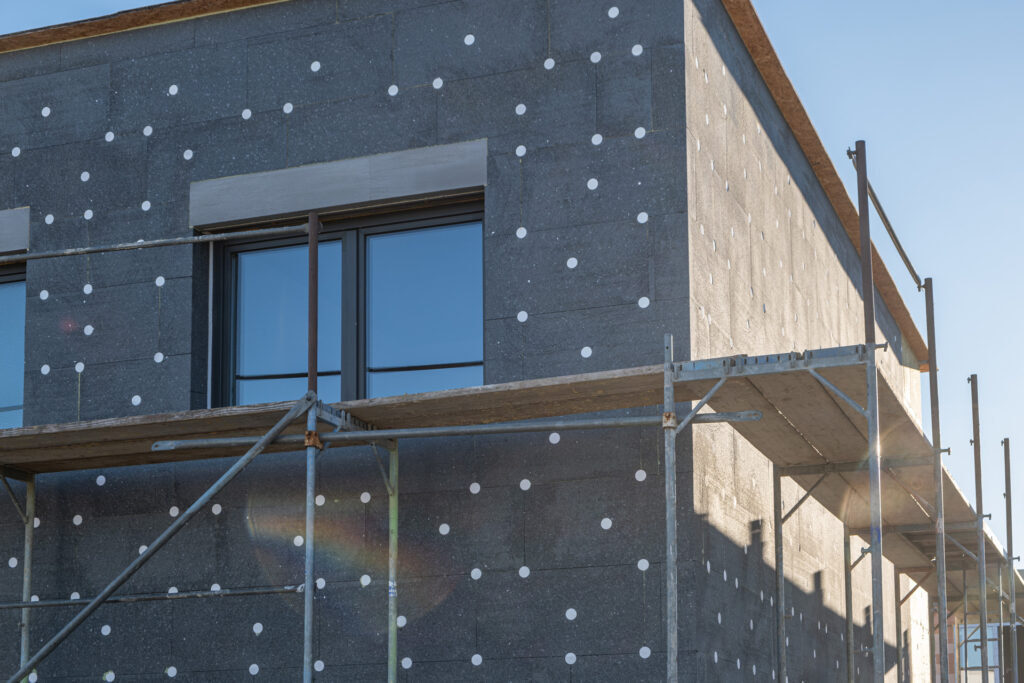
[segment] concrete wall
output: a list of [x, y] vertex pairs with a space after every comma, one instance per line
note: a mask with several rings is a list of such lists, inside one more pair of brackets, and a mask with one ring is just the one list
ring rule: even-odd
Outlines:
[[[661, 362], [662, 333], [675, 333], [677, 359], [857, 343], [860, 328], [855, 256], [724, 15], [716, 3], [579, 1], [292, 0], [286, 3], [0, 56], [0, 210], [29, 206], [32, 251], [189, 235], [190, 183], [464, 141], [486, 139], [485, 240], [485, 378], [497, 382]], [[664, 530], [660, 433], [627, 431], [403, 442], [399, 597], [404, 680], [663, 681]], [[28, 262], [26, 421], [35, 424], [183, 410], [207, 405], [209, 251], [183, 247]], [[688, 680], [771, 680], [774, 619], [768, 464], [728, 428], [703, 426], [679, 442], [681, 671]], [[301, 655], [301, 604], [295, 597], [257, 597], [105, 606], [40, 669], [41, 680], [153, 679], [230, 680], [296, 681]], [[42, 599], [94, 594], [224, 470], [226, 461], [40, 476], [35, 591]], [[346, 448], [321, 458], [316, 652], [325, 680], [380, 681], [385, 653], [386, 497], [372, 452]], [[125, 588], [129, 593], [295, 584], [301, 575], [303, 470], [293, 455], [262, 457]], [[787, 525], [792, 680], [817, 680], [843, 662], [841, 549], [837, 523], [810, 503]], [[21, 528], [12, 513], [0, 522], [0, 601], [20, 597]], [[0, 663], [17, 657], [16, 615], [1, 612]], [[38, 647], [71, 613], [64, 609], [36, 614], [32, 637]], [[894, 358], [883, 367], [910, 405], [917, 399]], [[880, 306], [880, 328], [892, 340], [899, 333]], [[857, 573], [857, 606], [867, 605], [867, 580]]]
[[[675, 332], [680, 359], [689, 353], [682, 5], [671, 0], [611, 6], [593, 1], [462, 2], [294, 0], [274, 5], [0, 56], [0, 210], [29, 205], [31, 251], [188, 235], [190, 182], [485, 138], [488, 168], [485, 195], [485, 376], [494, 382], [662, 362], [662, 333]], [[407, 621], [400, 638], [404, 680], [660, 680], [663, 676], [661, 611], [663, 536], [659, 433], [625, 432], [481, 438], [402, 444], [400, 611]], [[183, 247], [28, 262], [26, 420], [33, 424], [184, 410], [206, 405], [208, 251]], [[301, 601], [291, 596], [107, 605], [40, 667], [40, 680], [162, 680], [173, 666], [178, 680], [221, 681], [245, 679], [295, 681], [301, 659]], [[45, 599], [93, 595], [228, 465], [216, 462], [40, 476], [34, 593]], [[380, 681], [385, 657], [386, 498], [372, 452], [350, 448], [321, 458], [319, 532], [316, 657], [325, 664], [321, 680]], [[125, 588], [131, 593], [297, 583], [301, 576], [303, 470], [294, 456], [262, 457]], [[21, 528], [10, 513], [0, 527], [0, 601], [20, 597]], [[5, 672], [17, 658], [16, 614], [0, 612], [0, 660]], [[38, 647], [71, 613], [65, 609], [36, 613], [32, 639]]]
[[[696, 358], [745, 353], [750, 355], [863, 343], [863, 319], [859, 257], [718, 0], [686, 1], [686, 81], [692, 356]], [[710, 425], [694, 429], [694, 510], [707, 524], [702, 551], [706, 586], [697, 602], [698, 632], [711, 680], [749, 680], [774, 671], [774, 573], [764, 565], [774, 566], [771, 464], [728, 426]], [[785, 570], [792, 616], [787, 622], [790, 681], [845, 680], [843, 541], [842, 522], [809, 499], [785, 526]], [[904, 629], [910, 632], [913, 680], [928, 679], [927, 603], [912, 603], [904, 612]], [[880, 371], [915, 416], [920, 414], [920, 385], [916, 370], [904, 367], [893, 353], [880, 354]], [[869, 647], [870, 570], [865, 562], [854, 571], [856, 648]], [[899, 330], [876, 295], [877, 335], [900, 349]], [[887, 643], [895, 644], [891, 563], [886, 562]], [[783, 497], [786, 510], [804, 493], [795, 483], [783, 479]], [[858, 680], [869, 680], [871, 661], [859, 655]], [[864, 543], [854, 537], [851, 542], [855, 558]], [[885, 680], [897, 680], [894, 666]]]

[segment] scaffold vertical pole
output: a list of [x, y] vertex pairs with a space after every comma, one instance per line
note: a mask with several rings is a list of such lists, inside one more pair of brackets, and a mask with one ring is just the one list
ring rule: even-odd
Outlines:
[[778, 681], [784, 681], [788, 680], [787, 669], [787, 652], [785, 616], [785, 591], [782, 500], [781, 489], [781, 476], [777, 465], [773, 465], [773, 519], [776, 585], [776, 655], [779, 674]]
[[[307, 413], [306, 434], [305, 544], [304, 585], [303, 668], [303, 683], [313, 683], [313, 640], [315, 533], [316, 462], [319, 440], [317, 433], [317, 402], [315, 398]], [[308, 391], [315, 395], [318, 387], [318, 275], [319, 216], [312, 211], [308, 217], [307, 364], [307, 379]]]
[[940, 622], [938, 616], [937, 601], [929, 600], [929, 646], [930, 676], [929, 680], [934, 683], [938, 680], [938, 663], [936, 655], [936, 639], [942, 632], [939, 626]]
[[[963, 592], [963, 602], [962, 635], [961, 639], [962, 651], [962, 655], [959, 659], [958, 666], [958, 678], [962, 678], [966, 677], [966, 669], [969, 651], [968, 624], [968, 606], [967, 595], [968, 589], [966, 569], [965, 563], [961, 570], [961, 577]], [[966, 563], [966, 556], [962, 556], [962, 562]]]
[[388, 489], [389, 519], [388, 591], [388, 683], [397, 683], [397, 650], [398, 646], [397, 605], [398, 510], [399, 463], [398, 442], [394, 441], [389, 448], [389, 484]]
[[853, 609], [852, 572], [852, 563], [850, 545], [850, 536], [847, 524], [844, 520], [843, 526], [844, 544], [845, 613], [845, 635], [846, 657], [846, 683], [854, 683], [855, 677], [854, 643], [854, 625], [853, 621], [854, 613]]
[[931, 278], [926, 278], [923, 285], [925, 290], [927, 327], [932, 444], [934, 453], [935, 509], [936, 535], [936, 566], [939, 622], [937, 626], [940, 630], [938, 646], [939, 652], [938, 683], [949, 683], [949, 673], [948, 626], [946, 616], [948, 612], [947, 572], [946, 567], [944, 508], [944, 484], [940, 422], [936, 338], [934, 312], [934, 286]]
[[1015, 559], [1013, 547], [1013, 520], [1011, 474], [1010, 447], [1010, 439], [1005, 437], [1002, 441], [1004, 453], [1005, 487], [1008, 569], [1010, 622], [1009, 675], [1005, 677], [1006, 683], [1018, 683], [1019, 670], [1017, 640], [1017, 627], [1016, 584]]
[[308, 280], [307, 303], [308, 310], [307, 321], [307, 388], [309, 392], [317, 393], [318, 365], [318, 313], [319, 229], [319, 215], [311, 211], [308, 216]]
[[665, 475], [666, 555], [666, 609], [667, 683], [678, 683], [678, 600], [677, 568], [678, 548], [677, 526], [676, 433], [677, 420], [675, 405], [673, 372], [674, 350], [674, 341], [671, 333], [664, 336], [663, 419]]
[[[26, 496], [24, 526], [24, 545], [23, 568], [22, 602], [27, 603], [31, 601], [33, 561], [34, 533], [34, 526], [36, 502], [36, 491], [35, 476], [33, 475], [26, 483]], [[24, 666], [30, 658], [30, 620], [31, 610], [24, 607], [21, 611], [20, 630], [20, 666]]]
[[[306, 450], [305, 524], [304, 596], [303, 657], [303, 683], [312, 683], [313, 671], [314, 582], [315, 536], [316, 459], [319, 450], [316, 445], [307, 445]], [[316, 433], [317, 421], [317, 409], [315, 401], [308, 411], [306, 427], [307, 435]]]
[[975, 373], [968, 378], [971, 388], [974, 458], [976, 493], [977, 532], [978, 544], [977, 559], [979, 582], [979, 626], [981, 653], [982, 680], [987, 681], [989, 676], [987, 599], [986, 542], [984, 530], [984, 514], [982, 474], [978, 386], [978, 378]]
[[885, 666], [884, 617], [884, 599], [882, 569], [882, 513], [879, 422], [876, 361], [873, 268], [873, 251], [870, 236], [869, 204], [865, 141], [857, 140], [856, 145], [860, 239], [860, 252], [862, 268], [862, 288], [864, 312], [865, 338], [867, 349], [866, 375], [867, 393], [866, 407], [871, 519], [871, 583], [872, 587], [873, 679], [876, 683], [884, 683]]
[[896, 646], [895, 650], [896, 662], [896, 677], [897, 683], [904, 683], [905, 677], [903, 657], [904, 651], [902, 620], [901, 590], [900, 579], [901, 575], [897, 567], [894, 565], [893, 570], [895, 616]]
[[997, 636], [998, 658], [999, 673], [998, 678], [999, 681], [1004, 681], [1006, 676], [1003, 628], [1005, 622], [1004, 603], [1003, 596], [1004, 586], [1003, 581], [1004, 573], [1000, 565], [998, 580], [998, 592], [999, 616]]

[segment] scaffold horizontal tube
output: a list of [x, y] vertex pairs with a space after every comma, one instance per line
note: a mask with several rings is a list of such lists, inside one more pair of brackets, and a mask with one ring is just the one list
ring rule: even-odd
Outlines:
[[[662, 426], [662, 416], [649, 416], [571, 420], [549, 420], [521, 423], [497, 423], [493, 424], [401, 429], [389, 429], [322, 433], [321, 438], [325, 444], [368, 443], [396, 439], [478, 435], [611, 428], [619, 428], [641, 426]], [[255, 443], [256, 437], [228, 437], [218, 438], [157, 441], [151, 450], [160, 451], [220, 447], [240, 447]], [[740, 422], [761, 420], [760, 410], [718, 413], [702, 413], [695, 416], [691, 422], [698, 423]], [[305, 435], [285, 435], [278, 438], [276, 443], [304, 447]]]

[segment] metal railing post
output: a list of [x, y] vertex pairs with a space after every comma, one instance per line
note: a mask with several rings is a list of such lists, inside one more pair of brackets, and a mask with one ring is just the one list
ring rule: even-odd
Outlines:
[[884, 598], [882, 574], [882, 512], [879, 422], [876, 360], [873, 270], [873, 251], [870, 236], [869, 203], [867, 187], [866, 148], [863, 140], [858, 140], [856, 146], [860, 240], [860, 253], [862, 269], [862, 289], [864, 312], [865, 338], [868, 360], [866, 365], [867, 395], [866, 407], [867, 416], [869, 476], [871, 516], [871, 581], [872, 585], [873, 679], [876, 683], [883, 683], [885, 671], [884, 614]]
[[308, 278], [307, 299], [307, 391], [314, 395], [314, 403], [308, 408], [305, 440], [306, 450], [305, 535], [303, 636], [303, 683], [313, 683], [313, 635], [315, 535], [316, 458], [321, 444], [317, 431], [317, 408], [315, 397], [318, 387], [318, 280], [319, 216], [314, 211], [308, 214], [308, 235], [307, 274]]
[[399, 506], [399, 461], [398, 444], [396, 440], [389, 449], [389, 485], [388, 489], [389, 517], [388, 594], [388, 683], [397, 683], [397, 654], [398, 650], [397, 601], [398, 522]]
[[[304, 590], [303, 603], [303, 683], [312, 683], [313, 675], [313, 645], [314, 603], [315, 521], [316, 473], [316, 461], [319, 449], [315, 443], [306, 446], [305, 526]], [[315, 403], [308, 409], [306, 428], [307, 436], [316, 434], [317, 420], [317, 408]]]
[[845, 613], [846, 676], [847, 683], [854, 683], [855, 673], [854, 648], [853, 600], [852, 581], [852, 566], [850, 544], [850, 536], [847, 524], [843, 521], [844, 547]]
[[962, 673], [962, 677], [966, 677], [966, 670], [969, 651], [968, 634], [967, 628], [968, 626], [968, 606], [967, 595], [968, 589], [966, 569], [965, 563], [961, 570], [961, 576], [963, 591], [963, 632], [961, 642], [963, 649], [962, 657], [960, 659], [960, 670]]
[[901, 605], [902, 592], [900, 582], [900, 570], [895, 566], [893, 567], [895, 618], [896, 644], [895, 655], [896, 653], [896, 677], [897, 683], [904, 683], [905, 677], [903, 657], [904, 649], [902, 622], [902, 603]]
[[939, 626], [942, 631], [938, 644], [940, 662], [937, 679], [939, 683], [949, 683], [949, 671], [948, 626], [946, 618], [948, 611], [948, 597], [945, 542], [944, 499], [944, 485], [939, 404], [937, 355], [934, 310], [934, 286], [931, 278], [925, 278], [924, 285], [926, 304], [927, 332], [929, 356], [929, 391], [930, 395], [932, 443], [935, 461], [934, 466], [936, 534], [936, 562]]
[[785, 588], [784, 565], [782, 497], [781, 492], [781, 476], [777, 465], [773, 465], [773, 522], [776, 582], [776, 651], [777, 665], [779, 673], [778, 680], [784, 682], [788, 680], [786, 651], [787, 647], [786, 638], [785, 611]]
[[[34, 533], [34, 526], [36, 502], [36, 493], [35, 476], [33, 475], [26, 483], [26, 500], [25, 509], [22, 602], [26, 603], [31, 602], [33, 559]], [[30, 609], [24, 607], [21, 612], [20, 631], [21, 636], [19, 665], [23, 666], [28, 662], [30, 655]]]
[[984, 530], [984, 514], [979, 411], [978, 386], [978, 377], [973, 373], [968, 379], [971, 389], [974, 459], [976, 486], [977, 535], [978, 543], [977, 560], [979, 580], [979, 624], [981, 651], [982, 680], [987, 681], [989, 668], [987, 600], [988, 596], [986, 562], [986, 542]]
[[666, 628], [667, 662], [666, 679], [667, 683], [678, 683], [678, 601], [677, 568], [678, 548], [677, 527], [676, 434], [677, 420], [675, 408], [673, 370], [674, 350], [674, 342], [672, 334], [666, 334], [664, 340], [663, 413], [665, 476], [666, 552]]
[[1015, 559], [1013, 547], [1013, 520], [1010, 449], [1010, 438], [1004, 438], [1002, 442], [1004, 453], [1006, 517], [1010, 617], [1009, 675], [1005, 677], [1006, 683], [1018, 683], [1019, 670], [1017, 640], [1017, 634], [1016, 576], [1014, 565]]
[[997, 634], [997, 646], [999, 671], [998, 680], [1005, 681], [1006, 675], [1004, 648], [1004, 628], [1005, 621], [1003, 591], [1003, 581], [1004, 573], [1000, 566], [998, 581], [999, 624]]

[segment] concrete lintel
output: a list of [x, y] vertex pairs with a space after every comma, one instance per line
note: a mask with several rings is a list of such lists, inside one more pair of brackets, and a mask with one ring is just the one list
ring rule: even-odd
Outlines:
[[424, 196], [449, 191], [484, 187], [487, 183], [487, 139], [480, 139], [269, 171], [193, 182], [190, 188], [190, 225], [197, 227], [223, 226], [260, 219], [283, 217], [404, 197]]
[[0, 254], [24, 252], [28, 250], [29, 244], [30, 210], [28, 206], [6, 210], [0, 210]]

